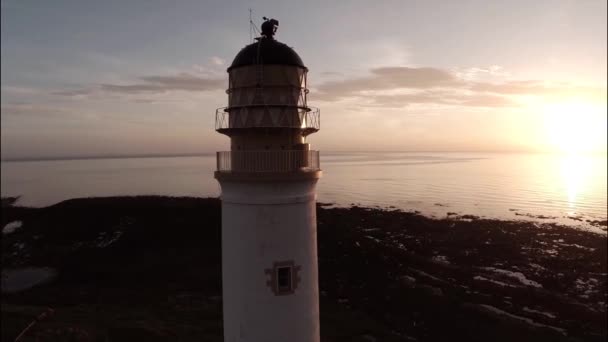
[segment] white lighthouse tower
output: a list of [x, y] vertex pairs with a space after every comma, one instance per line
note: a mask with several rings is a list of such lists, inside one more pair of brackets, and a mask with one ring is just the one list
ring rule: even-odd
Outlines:
[[311, 151], [305, 137], [319, 130], [319, 109], [307, 106], [307, 69], [298, 55], [292, 48], [273, 39], [279, 22], [268, 18], [262, 25], [262, 36], [239, 52], [229, 68], [228, 107], [216, 110], [216, 131], [230, 137], [231, 151], [217, 152], [217, 169], [215, 176], [222, 188], [222, 250], [224, 341], [229, 342], [319, 342], [319, 304], [316, 217], [316, 184], [321, 175], [318, 151]]

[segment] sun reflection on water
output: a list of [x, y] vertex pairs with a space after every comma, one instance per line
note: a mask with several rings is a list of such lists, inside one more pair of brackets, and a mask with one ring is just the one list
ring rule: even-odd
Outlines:
[[560, 166], [561, 174], [566, 193], [569, 209], [568, 216], [575, 216], [578, 202], [582, 201], [581, 196], [584, 192], [588, 184], [590, 176], [592, 172], [592, 161], [589, 157], [573, 154], [567, 154], [560, 161]]

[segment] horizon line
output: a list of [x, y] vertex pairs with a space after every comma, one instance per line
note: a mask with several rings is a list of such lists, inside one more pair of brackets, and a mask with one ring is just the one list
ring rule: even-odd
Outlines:
[[[132, 159], [155, 158], [167, 158], [190, 157], [212, 156], [217, 152], [199, 152], [197, 153], [181, 153], [149, 154], [100, 154], [96, 155], [52, 156], [13, 157], [5, 158], [1, 158], [0, 162], [56, 161], [79, 160], [112, 159]], [[555, 151], [538, 151], [510, 150], [458, 150], [326, 150], [326, 152], [333, 153], [493, 153], [516, 154], [564, 154], [563, 152]], [[599, 154], [606, 155], [606, 150], [580, 153], [586, 155], [595, 155]]]

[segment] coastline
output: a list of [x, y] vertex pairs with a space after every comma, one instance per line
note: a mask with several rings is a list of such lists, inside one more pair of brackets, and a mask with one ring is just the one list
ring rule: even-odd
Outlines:
[[[390, 341], [463, 339], [468, 340], [606, 340], [607, 269], [606, 236], [552, 223], [485, 219], [469, 215], [454, 215], [439, 219], [391, 208], [333, 207], [320, 203], [318, 207], [318, 234], [322, 341]], [[26, 267], [48, 267], [58, 271], [55, 279], [22, 292], [2, 293], [3, 340], [8, 339], [37, 311], [48, 306], [55, 308], [55, 315], [34, 329], [30, 335], [44, 336], [46, 329], [73, 326], [95, 337], [107, 337], [114, 341], [139, 339], [156, 340], [168, 339], [221, 341], [220, 203], [218, 199], [143, 196], [78, 199], [69, 200], [44, 208], [26, 208], [2, 203], [2, 226], [19, 220], [23, 225], [2, 237], [2, 270]]]

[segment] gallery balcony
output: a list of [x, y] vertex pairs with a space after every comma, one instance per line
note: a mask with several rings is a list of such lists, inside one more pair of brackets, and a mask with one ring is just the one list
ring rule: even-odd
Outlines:
[[251, 105], [239, 107], [225, 107], [216, 109], [215, 125], [215, 129], [220, 133], [232, 136], [252, 130], [276, 131], [287, 130], [299, 130], [303, 137], [316, 132], [320, 129], [320, 109], [312, 107], [303, 107], [280, 105]]
[[217, 152], [217, 169], [216, 173], [245, 173], [254, 174], [267, 173], [271, 174], [286, 173], [307, 173], [320, 171], [319, 151], [309, 150], [274, 150], [270, 151], [225, 151]]

